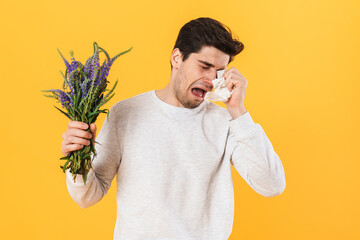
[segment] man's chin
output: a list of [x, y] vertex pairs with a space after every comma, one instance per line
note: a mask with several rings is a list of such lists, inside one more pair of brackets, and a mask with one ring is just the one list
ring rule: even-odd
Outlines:
[[182, 104], [185, 108], [193, 109], [199, 107], [200, 105], [204, 100], [199, 100], [201, 101], [188, 101]]
[[190, 92], [190, 97], [189, 95], [185, 97], [186, 96], [183, 96], [179, 98], [178, 99], [181, 104], [184, 108], [193, 109], [199, 107], [200, 105], [204, 100], [204, 98], [194, 97]]

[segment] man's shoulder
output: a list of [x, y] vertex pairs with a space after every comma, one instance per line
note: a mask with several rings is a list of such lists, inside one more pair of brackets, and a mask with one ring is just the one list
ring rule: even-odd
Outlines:
[[125, 99], [119, 101], [114, 104], [111, 108], [117, 112], [120, 111], [128, 111], [135, 108], [141, 107], [145, 105], [149, 102], [149, 100], [151, 97], [151, 91], [146, 91], [148, 92], [141, 93], [132, 97]]
[[227, 120], [230, 120], [231, 118], [231, 116], [226, 108], [220, 106], [212, 102], [209, 102], [209, 100], [206, 104], [206, 114], [213, 116], [216, 118], [220, 118], [219, 117], [223, 118]]

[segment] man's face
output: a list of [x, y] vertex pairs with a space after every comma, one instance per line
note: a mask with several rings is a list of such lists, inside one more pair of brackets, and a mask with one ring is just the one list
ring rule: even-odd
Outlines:
[[216, 78], [216, 71], [219, 70], [226, 69], [230, 56], [214, 47], [205, 46], [197, 53], [191, 53], [185, 61], [180, 60], [175, 78], [174, 88], [176, 97], [182, 106], [188, 108], [195, 108], [203, 102], [206, 92], [211, 91], [213, 87], [212, 82], [210, 82]]

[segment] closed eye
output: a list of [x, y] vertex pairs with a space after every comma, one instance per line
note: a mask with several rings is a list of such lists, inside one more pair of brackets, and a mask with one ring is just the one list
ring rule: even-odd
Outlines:
[[204, 69], [206, 70], [210, 68], [211, 67], [207, 67], [201, 66], [203, 70]]

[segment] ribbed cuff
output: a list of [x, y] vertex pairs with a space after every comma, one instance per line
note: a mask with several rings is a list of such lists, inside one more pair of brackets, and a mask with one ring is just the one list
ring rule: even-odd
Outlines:
[[256, 126], [256, 125], [252, 118], [251, 117], [249, 112], [247, 112], [236, 119], [230, 120], [230, 129], [234, 134], [236, 137], [237, 138], [241, 138], [247, 135], [251, 132], [253, 131]]

